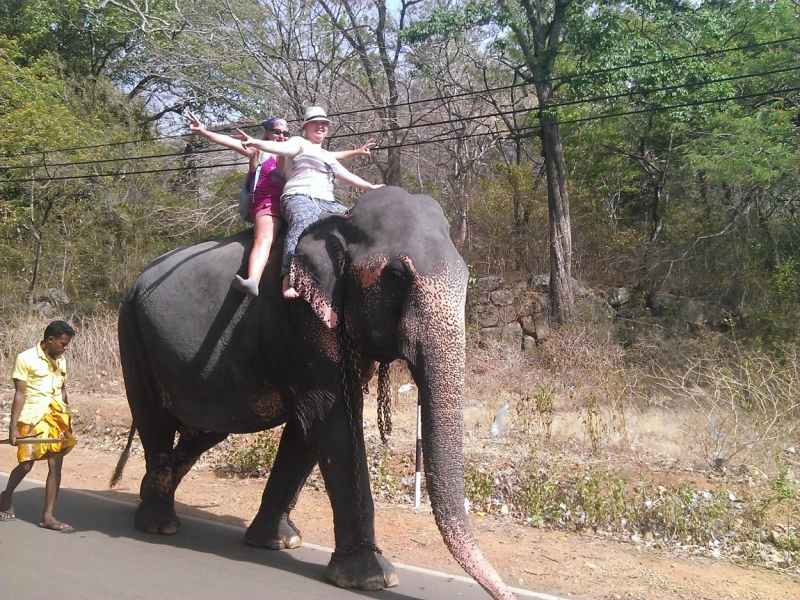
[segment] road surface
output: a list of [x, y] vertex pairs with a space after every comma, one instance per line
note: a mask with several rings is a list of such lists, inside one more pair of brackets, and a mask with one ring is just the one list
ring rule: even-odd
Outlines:
[[[38, 528], [45, 493], [41, 481], [25, 479], [13, 496], [17, 521], [0, 522], [0, 599], [27, 600], [139, 600], [223, 600], [282, 598], [303, 600], [372, 597], [382, 600], [486, 600], [489, 596], [470, 579], [396, 564], [401, 585], [376, 592], [344, 590], [327, 583], [324, 572], [332, 549], [308, 544], [292, 551], [271, 551], [249, 547], [243, 543], [244, 528], [183, 516], [181, 533], [171, 536], [151, 536], [133, 529], [134, 505], [83, 491], [61, 488], [55, 515], [75, 528], [75, 533], [65, 534]], [[555, 596], [514, 589], [519, 598], [531, 597], [543, 600], [561, 600]], [[5, 488], [8, 474], [0, 473], [0, 490]]]

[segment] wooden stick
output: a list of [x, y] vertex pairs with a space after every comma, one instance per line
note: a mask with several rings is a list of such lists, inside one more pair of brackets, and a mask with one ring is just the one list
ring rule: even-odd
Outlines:
[[[63, 443], [67, 441], [67, 440], [60, 438], [17, 438], [16, 444], [29, 444], [52, 443]], [[5, 440], [0, 440], [0, 444], [11, 444], [10, 439], [3, 439]]]

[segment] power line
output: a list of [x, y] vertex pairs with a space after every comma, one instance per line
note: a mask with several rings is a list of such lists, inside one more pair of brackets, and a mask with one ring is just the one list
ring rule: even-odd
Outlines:
[[[84, 179], [90, 179], [106, 177], [119, 177], [133, 175], [186, 171], [188, 167], [170, 167], [166, 168], [161, 168], [135, 171], [121, 172], [120, 171], [112, 172], [77, 175], [41, 178], [21, 178], [4, 180], [0, 180], [0, 184], [13, 183], [28, 183], [58, 181]], [[193, 169], [206, 169], [228, 167], [240, 166], [244, 163], [239, 162], [237, 163], [223, 163], [211, 165], [199, 165], [190, 167]]]
[[[557, 125], [573, 124], [647, 113], [664, 112], [675, 109], [741, 100], [769, 95], [800, 91], [800, 86], [775, 90], [771, 90], [727, 97], [658, 107], [647, 107], [634, 110], [570, 119], [556, 121]], [[523, 127], [518, 130], [523, 134], [505, 136], [504, 139], [512, 139], [534, 137], [541, 128], [541, 124]], [[440, 137], [378, 148], [375, 149], [387, 149], [391, 147], [408, 147], [452, 140], [450, 138]], [[468, 139], [474, 137], [485, 137], [488, 133], [475, 133], [459, 136], [459, 139]], [[450, 132], [444, 132], [440, 135], [445, 135]]]
[[[552, 109], [591, 103], [633, 96], [644, 96], [659, 92], [685, 88], [697, 88], [715, 84], [774, 74], [800, 70], [800, 66], [794, 66], [781, 69], [748, 74], [738, 75], [694, 83], [684, 83], [648, 89], [630, 90], [616, 94], [579, 99], [550, 104], [544, 109]], [[537, 107], [513, 109], [485, 114], [449, 119], [445, 121], [421, 122], [404, 127], [403, 130], [451, 124], [461, 122], [533, 112]], [[352, 134], [334, 135], [331, 139], [359, 136], [378, 135], [392, 130], [380, 129]]]
[[[552, 109], [611, 100], [633, 96], [645, 96], [656, 93], [685, 88], [700, 88], [716, 84], [795, 71], [800, 70], [800, 66], [792, 66], [783, 68], [731, 76], [691, 83], [682, 83], [659, 87], [625, 91], [617, 94], [591, 97], [550, 104], [546, 109]], [[67, 166], [76, 166], [88, 164], [99, 164], [124, 160], [131, 161], [159, 158], [182, 157], [210, 153], [225, 152], [227, 148], [213, 148], [190, 152], [184, 152], [136, 157], [122, 157], [65, 163], [11, 166], [7, 165], [2, 168], [26, 169], [35, 166], [39, 168], [47, 167], [51, 168]], [[421, 121], [403, 128], [403, 131], [419, 128], [425, 128], [506, 116], [532, 112], [537, 108], [529, 108], [517, 109], [448, 119], [441, 121]], [[378, 129], [364, 132], [331, 136], [330, 140], [359, 136], [381, 135], [393, 131], [386, 129]], [[377, 149], [403, 147], [403, 143], [390, 146], [375, 147]]]
[[[565, 120], [555, 121], [560, 125], [593, 121], [654, 112], [663, 112], [675, 109], [748, 99], [773, 94], [779, 94], [800, 91], [800, 86], [774, 90], [770, 90], [707, 100], [682, 103], [668, 106], [653, 107]], [[139, 171], [106, 173], [45, 178], [22, 178], [5, 180], [0, 183], [28, 183], [40, 181], [50, 181], [135, 175], [142, 174], [185, 171], [185, 167], [178, 168], [174, 167]], [[426, 140], [420, 140], [413, 142], [374, 148], [381, 149], [418, 146], [445, 141], [450, 141], [451, 138], [440, 137]], [[540, 124], [519, 128], [520, 134], [504, 136], [504, 139], [519, 139], [531, 137], [540, 129]], [[215, 165], [205, 165], [192, 167], [198, 169], [218, 168], [233, 166], [241, 166], [241, 163], [226, 163]], [[485, 137], [487, 133], [475, 133], [459, 136], [460, 140], [476, 137]], [[442, 137], [450, 132], [442, 132]]]
[[[687, 55], [631, 63], [583, 73], [576, 73], [568, 74], [543, 80], [545, 82], [568, 81], [628, 69], [699, 58], [706, 58], [732, 52], [749, 50], [799, 40], [800, 36], [792, 36], [780, 39], [717, 50], [712, 49]], [[113, 142], [109, 143], [20, 153], [15, 156], [27, 156], [43, 154], [50, 154], [81, 150], [100, 148], [184, 138], [187, 134], [163, 136], [148, 139]], [[406, 107], [420, 104], [486, 94], [502, 91], [532, 84], [530, 82], [521, 83], [450, 95], [443, 98], [439, 97], [421, 100], [411, 101], [393, 106], [400, 107]], [[375, 111], [378, 107], [360, 109], [331, 113], [331, 117], [338, 117]], [[252, 127], [260, 124], [256, 122], [251, 124], [245, 123], [238, 127]], [[335, 137], [350, 137], [366, 133], [357, 134], [345, 134]], [[228, 130], [232, 127], [219, 128], [219, 132]], [[290, 123], [298, 120], [290, 119]]]
[[[607, 73], [646, 66], [650, 66], [670, 62], [675, 62], [697, 58], [705, 58], [732, 52], [753, 49], [759, 47], [800, 40], [800, 36], [792, 36], [772, 41], [745, 45], [732, 48], [706, 51], [677, 57], [658, 59], [650, 61], [638, 62], [580, 73], [575, 73], [544, 79], [541, 83], [554, 83], [560, 81], [584, 78]], [[533, 84], [533, 81], [520, 83], [451, 95], [441, 98], [411, 101], [395, 106], [403, 107], [440, 100], [445, 100], [482, 94], [488, 94]], [[332, 116], [340, 116], [376, 110], [374, 108], [360, 109], [336, 113]]]
[[185, 151], [172, 153], [147, 155], [141, 156], [123, 156], [105, 159], [99, 159], [62, 163], [44, 163], [24, 165], [6, 165], [0, 166], [0, 169], [19, 169], [42, 168], [49, 168], [107, 163], [112, 162], [145, 160], [161, 158], [197, 156], [204, 154], [208, 154], [222, 152], [227, 150], [227, 148], [208, 148], [190, 152]]

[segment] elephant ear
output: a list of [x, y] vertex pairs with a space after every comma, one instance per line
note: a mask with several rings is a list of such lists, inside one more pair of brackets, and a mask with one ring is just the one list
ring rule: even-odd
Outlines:
[[347, 260], [346, 243], [338, 228], [344, 218], [337, 215], [319, 221], [307, 230], [300, 239], [290, 267], [290, 281], [302, 298], [306, 300], [320, 319], [330, 328], [335, 328], [342, 313], [343, 284], [341, 275], [344, 271]]

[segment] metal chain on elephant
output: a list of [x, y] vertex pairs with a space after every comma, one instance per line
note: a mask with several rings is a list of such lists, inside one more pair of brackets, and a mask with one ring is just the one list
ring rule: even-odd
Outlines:
[[382, 443], [386, 444], [389, 436], [392, 432], [390, 387], [389, 370], [391, 363], [381, 363], [379, 367], [379, 373], [377, 403], [377, 420]]

